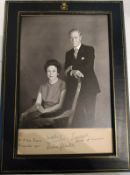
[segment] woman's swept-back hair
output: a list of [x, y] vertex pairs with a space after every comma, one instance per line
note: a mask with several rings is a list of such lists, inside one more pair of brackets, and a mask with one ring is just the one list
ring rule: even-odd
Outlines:
[[55, 59], [49, 59], [51, 60], [47, 60], [44, 66], [45, 73], [46, 71], [47, 73], [47, 68], [50, 66], [55, 66], [57, 68], [57, 72], [60, 73], [61, 71], [61, 64]]

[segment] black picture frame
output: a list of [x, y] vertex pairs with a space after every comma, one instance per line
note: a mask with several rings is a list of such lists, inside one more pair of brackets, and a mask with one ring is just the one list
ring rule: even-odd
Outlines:
[[[128, 100], [127, 77], [125, 45], [125, 38], [123, 6], [123, 1], [59, 1], [6, 1], [5, 6], [5, 22], [4, 45], [3, 63], [2, 84], [2, 92], [1, 117], [0, 119], [2, 124], [1, 129], [2, 136], [1, 139], [2, 146], [1, 151], [1, 173], [50, 173], [95, 172], [125, 171], [129, 171], [129, 140], [128, 127], [129, 119]], [[98, 154], [64, 154], [56, 155], [58, 154], [44, 155], [25, 155], [21, 156], [17, 155], [17, 140], [18, 142], [17, 134], [18, 128], [19, 90], [19, 80], [20, 62], [19, 58], [20, 52], [20, 38], [21, 22], [20, 24], [21, 15], [30, 14], [34, 15], [39, 14], [69, 14], [73, 15], [78, 14], [85, 14], [86, 12], [90, 14], [103, 14], [108, 15], [109, 42], [110, 66], [111, 101], [112, 130], [113, 152], [106, 154], [102, 153]]]

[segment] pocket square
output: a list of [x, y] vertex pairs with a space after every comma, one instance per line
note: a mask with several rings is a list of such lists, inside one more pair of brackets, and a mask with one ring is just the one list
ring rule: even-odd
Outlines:
[[85, 60], [85, 57], [81, 57], [81, 60]]

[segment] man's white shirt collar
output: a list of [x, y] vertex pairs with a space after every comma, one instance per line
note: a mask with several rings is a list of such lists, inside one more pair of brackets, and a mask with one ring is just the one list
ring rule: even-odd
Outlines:
[[74, 50], [79, 50], [81, 46], [81, 43], [80, 45], [74, 48]]

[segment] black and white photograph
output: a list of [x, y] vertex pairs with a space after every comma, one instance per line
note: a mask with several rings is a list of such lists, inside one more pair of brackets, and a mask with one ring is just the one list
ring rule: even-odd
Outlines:
[[[110, 67], [109, 42], [110, 34], [108, 24], [108, 15], [100, 14], [48, 14], [34, 15], [22, 15], [21, 19], [20, 38], [20, 90], [19, 115], [18, 154], [43, 154], [59, 154], [76, 153], [71, 149], [75, 149], [79, 153], [83, 153], [87, 151], [87, 153], [110, 153], [113, 151], [112, 130], [111, 101], [111, 96]], [[40, 141], [47, 140], [47, 144], [41, 144], [40, 148], [31, 151], [30, 147], [25, 144], [23, 147], [23, 140], [29, 139], [34, 140], [38, 137]], [[86, 150], [86, 146], [82, 143], [87, 139], [94, 140], [89, 146], [90, 148]], [[98, 145], [98, 141], [102, 142], [102, 150]], [[36, 146], [31, 141], [30, 146], [34, 148]], [[77, 140], [79, 137], [82, 141], [77, 144]]]
[[79, 128], [111, 127], [110, 87], [110, 74], [109, 51], [109, 44], [108, 39], [109, 35], [108, 26], [108, 15], [87, 15], [46, 15], [22, 16], [21, 25], [21, 31], [20, 35], [21, 39], [20, 46], [20, 121], [20, 128], [66, 128], [70, 127]]
[[1, 167], [2, 173], [70, 173], [97, 172], [124, 171], [129, 169], [129, 111], [128, 94], [127, 63], [125, 46], [124, 9], [122, 1], [36, 1], [17, 1], [11, 0], [5, 2], [5, 14], [2, 70], [1, 105], [1, 116], [0, 120], [1, 126]]

